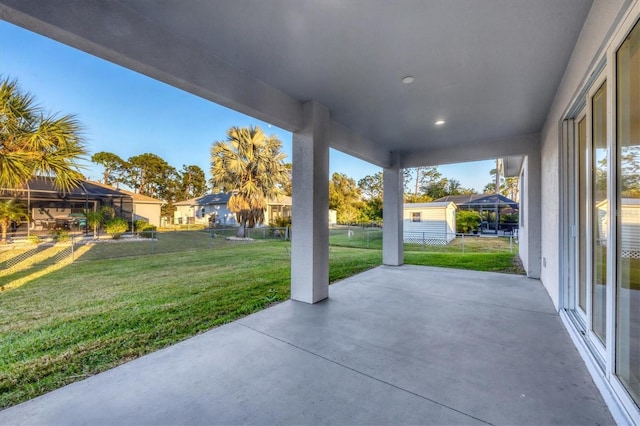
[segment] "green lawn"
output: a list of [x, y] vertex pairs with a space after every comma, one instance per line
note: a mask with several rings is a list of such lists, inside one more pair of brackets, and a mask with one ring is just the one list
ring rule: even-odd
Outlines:
[[[77, 262], [14, 289], [0, 293], [0, 408], [4, 408], [91, 375], [261, 309], [272, 304], [289, 298], [289, 258], [283, 242], [257, 241], [250, 244], [229, 244], [223, 248], [146, 256]], [[334, 281], [380, 264], [380, 251], [334, 248], [330, 256], [330, 280]]]
[[[4, 408], [97, 373], [289, 298], [290, 273], [289, 242], [278, 240], [259, 240], [252, 243], [230, 243], [221, 238], [212, 238], [205, 231], [161, 233], [157, 241], [103, 243], [76, 248], [76, 263], [42, 271], [19, 286], [0, 293], [0, 408]], [[406, 252], [405, 263], [471, 269], [514, 272], [513, 254], [461, 254]], [[335, 281], [379, 265], [382, 251], [332, 246], [330, 252], [330, 281]], [[4, 272], [5, 282], [24, 277], [24, 271]], [[4, 252], [4, 262], [17, 254]], [[46, 256], [46, 250], [38, 250], [38, 256]], [[149, 256], [152, 246], [155, 254]]]

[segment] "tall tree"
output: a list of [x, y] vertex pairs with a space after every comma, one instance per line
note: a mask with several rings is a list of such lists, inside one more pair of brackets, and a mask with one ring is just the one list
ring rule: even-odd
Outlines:
[[246, 128], [232, 127], [227, 132], [227, 137], [225, 141], [216, 141], [213, 145], [211, 151], [211, 172], [213, 177], [214, 187], [232, 193], [228, 203], [229, 210], [235, 213], [240, 226], [238, 232], [238, 237], [244, 237], [246, 227], [252, 227], [263, 221], [268, 199], [277, 198], [283, 195], [283, 186], [287, 181], [289, 174], [284, 162], [286, 155], [281, 152], [282, 144], [276, 136], [266, 136], [260, 127], [250, 127]]
[[104, 166], [102, 182], [107, 185], [114, 185], [119, 188], [119, 184], [124, 182], [124, 176], [129, 167], [126, 161], [125, 161], [117, 155], [109, 152], [102, 151], [91, 156], [91, 162]]
[[329, 183], [329, 208], [336, 211], [337, 221], [340, 223], [354, 223], [360, 221], [360, 210], [361, 206], [360, 197], [360, 192], [354, 180], [344, 174], [335, 172], [333, 174]]
[[0, 188], [22, 188], [30, 178], [36, 175], [50, 177], [59, 190], [68, 190], [76, 186], [83, 177], [76, 162], [87, 154], [80, 124], [74, 116], [70, 115], [59, 116], [47, 113], [43, 108], [36, 104], [35, 98], [30, 94], [22, 91], [16, 80], [6, 78], [0, 81]]
[[378, 221], [382, 220], [383, 206], [383, 172], [379, 172], [375, 174], [366, 176], [358, 181], [358, 188], [362, 196], [364, 204], [361, 210], [364, 219], [371, 221]]
[[361, 194], [364, 199], [382, 199], [383, 195], [383, 173], [379, 172], [373, 175], [368, 175], [358, 181], [358, 189], [360, 190]]
[[182, 171], [180, 173], [181, 180], [179, 197], [183, 200], [202, 196], [206, 194], [208, 189], [204, 171], [198, 165], [183, 165]]
[[164, 199], [175, 183], [177, 176], [176, 170], [160, 157], [151, 153], [146, 153], [139, 155], [130, 157], [127, 161], [128, 167], [125, 183], [137, 193], [153, 197]]

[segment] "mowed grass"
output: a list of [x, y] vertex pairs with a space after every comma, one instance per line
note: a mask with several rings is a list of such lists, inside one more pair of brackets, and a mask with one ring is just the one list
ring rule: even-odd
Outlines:
[[[220, 243], [208, 249], [78, 262], [39, 278], [18, 288], [0, 293], [0, 408], [5, 408], [102, 371], [289, 298], [290, 274], [290, 259], [286, 248], [289, 243], [274, 241], [256, 241], [249, 244]], [[382, 259], [379, 251], [342, 248], [332, 248], [330, 255], [330, 280], [334, 281], [379, 265]], [[123, 244], [101, 244], [99, 250], [131, 250]]]
[[[0, 293], [0, 408], [5, 408], [105, 370], [290, 298], [290, 243], [279, 240], [258, 240], [251, 243], [232, 243], [200, 231], [161, 233], [157, 241], [111, 242], [85, 246], [74, 263], [38, 277], [18, 287]], [[518, 273], [512, 253], [433, 253], [417, 251], [405, 253], [405, 263], [411, 264]], [[381, 251], [332, 246], [330, 250], [329, 281], [333, 282], [382, 264]], [[11, 271], [9, 279], [21, 276], [19, 272]]]
[[[471, 236], [458, 236], [446, 245], [411, 243], [405, 243], [404, 248], [405, 252], [419, 251], [428, 252], [453, 253], [517, 253], [517, 243], [514, 237], [503, 236], [497, 237], [493, 236], [489, 237]], [[377, 249], [382, 249], [382, 228], [360, 228], [356, 227], [348, 228], [344, 228], [335, 228], [331, 229], [329, 238], [330, 244], [337, 246]], [[425, 239], [440, 237], [428, 234], [424, 234]], [[420, 239], [420, 234], [416, 233], [415, 238]]]

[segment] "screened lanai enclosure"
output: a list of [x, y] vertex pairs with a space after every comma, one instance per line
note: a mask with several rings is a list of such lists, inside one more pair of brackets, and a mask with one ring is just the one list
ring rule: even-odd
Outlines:
[[72, 231], [86, 231], [85, 213], [99, 210], [104, 207], [113, 209], [114, 216], [123, 218], [130, 222], [133, 218], [133, 200], [131, 196], [104, 186], [85, 181], [68, 191], [61, 191], [55, 187], [50, 179], [44, 178], [34, 178], [29, 181], [25, 187], [17, 190], [4, 189], [0, 190], [0, 200], [16, 199], [27, 208], [28, 218], [18, 223], [14, 222], [11, 227], [12, 232], [21, 234], [44, 233], [53, 230], [62, 229]]

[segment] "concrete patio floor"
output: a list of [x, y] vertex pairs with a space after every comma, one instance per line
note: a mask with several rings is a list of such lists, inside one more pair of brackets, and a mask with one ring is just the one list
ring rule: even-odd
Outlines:
[[396, 267], [379, 267], [330, 286], [330, 299], [315, 305], [289, 301], [95, 376], [0, 412], [0, 424], [111, 424], [181, 424], [538, 424], [615, 424], [540, 282], [519, 276], [414, 266]]

